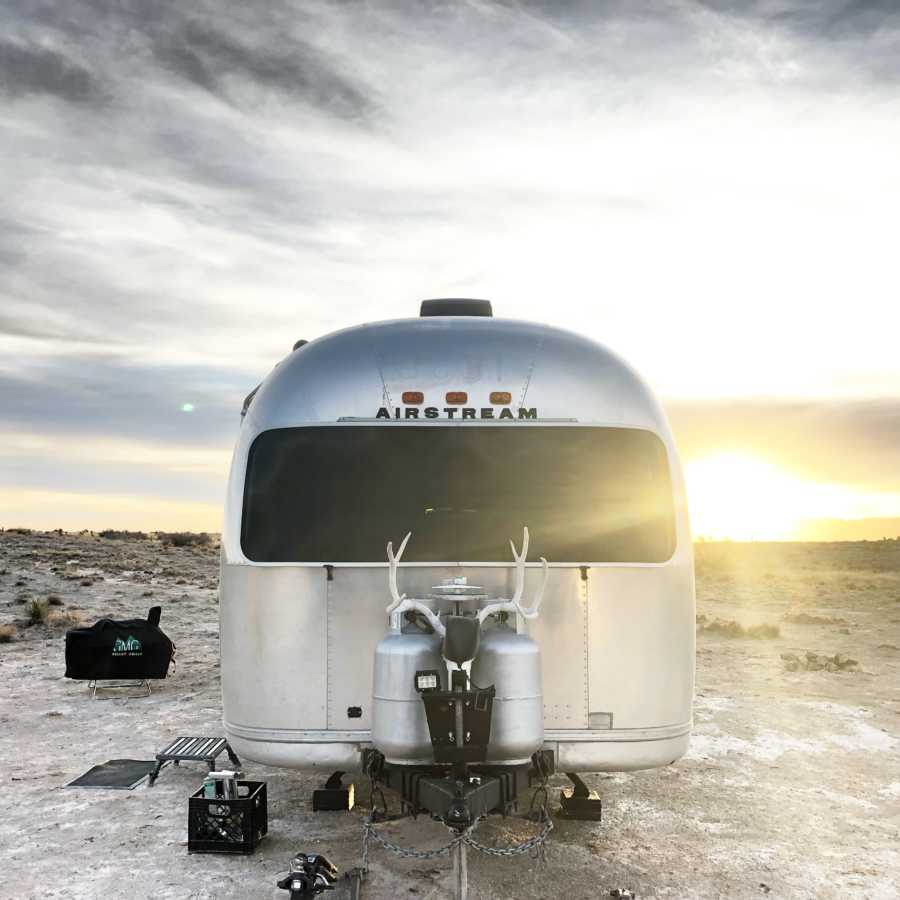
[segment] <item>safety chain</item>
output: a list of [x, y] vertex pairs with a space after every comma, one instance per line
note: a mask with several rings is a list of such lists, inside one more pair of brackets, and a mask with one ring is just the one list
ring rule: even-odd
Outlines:
[[539, 858], [543, 861], [546, 841], [554, 827], [552, 820], [547, 816], [544, 826], [538, 834], [518, 844], [508, 847], [498, 848], [486, 846], [467, 834], [462, 840], [478, 852], [495, 857], [508, 857], [520, 855], [533, 850], [538, 850]]
[[465, 840], [465, 832], [452, 839], [449, 843], [441, 847], [428, 850], [418, 850], [401, 846], [392, 842], [377, 830], [371, 820], [365, 820], [364, 825], [364, 859], [367, 863], [368, 839], [373, 838], [386, 849], [400, 857], [427, 860], [448, 853]]
[[400, 857], [427, 860], [451, 852], [459, 843], [464, 843], [481, 853], [496, 857], [512, 857], [536, 850], [539, 858], [543, 861], [546, 842], [554, 827], [546, 805], [546, 791], [544, 791], [544, 804], [539, 808], [540, 820], [544, 823], [539, 833], [514, 846], [498, 848], [482, 844], [473, 837], [473, 833], [484, 817], [479, 818], [468, 828], [443, 846], [428, 850], [419, 850], [398, 845], [390, 840], [377, 830], [371, 816], [364, 821], [363, 850], [363, 868], [368, 868], [368, 848], [370, 838], [374, 838], [381, 846]]
[[533, 757], [540, 782], [532, 797], [526, 818], [542, 823], [540, 832], [522, 842], [508, 847], [496, 848], [481, 843], [473, 837], [473, 832], [485, 817], [479, 817], [465, 831], [458, 833], [445, 845], [428, 850], [420, 850], [396, 844], [376, 829], [375, 824], [380, 814], [376, 806], [376, 797], [381, 801], [381, 819], [390, 820], [385, 797], [377, 781], [377, 766], [371, 764], [365, 767], [370, 780], [370, 815], [363, 822], [362, 871], [368, 871], [369, 840], [374, 839], [387, 850], [403, 858], [427, 860], [449, 853], [463, 842], [482, 854], [497, 857], [511, 857], [535, 851], [534, 855], [541, 861], [545, 860], [546, 842], [554, 827], [549, 811], [549, 794], [548, 789], [549, 769], [539, 753]]

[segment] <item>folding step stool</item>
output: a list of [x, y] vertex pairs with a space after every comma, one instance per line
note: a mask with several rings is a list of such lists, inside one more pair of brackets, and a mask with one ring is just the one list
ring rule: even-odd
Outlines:
[[182, 736], [177, 738], [163, 750], [156, 754], [156, 767], [149, 777], [149, 786], [153, 786], [163, 766], [168, 762], [172, 762], [177, 766], [182, 761], [202, 761], [206, 762], [210, 771], [216, 770], [216, 759], [222, 752], [226, 752], [231, 762], [237, 770], [241, 767], [241, 762], [225, 738], [193, 737]]

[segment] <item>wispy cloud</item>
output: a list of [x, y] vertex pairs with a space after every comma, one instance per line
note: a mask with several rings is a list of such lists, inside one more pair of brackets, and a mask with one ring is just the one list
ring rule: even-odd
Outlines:
[[31, 95], [49, 95], [74, 104], [98, 105], [104, 101], [105, 93], [99, 81], [90, 70], [57, 51], [37, 45], [30, 45], [0, 40], [0, 90], [12, 99], [27, 97]]
[[[491, 295], [500, 314], [550, 321], [592, 335], [625, 354], [671, 399], [776, 396], [814, 403], [839, 396], [851, 406], [801, 413], [747, 409], [746, 436], [800, 453], [802, 444], [778, 437], [806, 415], [824, 435], [837, 428], [846, 447], [860, 433], [871, 465], [885, 464], [888, 425], [865, 405], [900, 389], [895, 343], [893, 218], [900, 195], [898, 77], [900, 14], [895, 3], [800, 0], [633, 2], [335, 2], [271, 0], [244, 3], [77, 0], [55, 3], [14, 0], [0, 8], [1, 187], [5, 198], [0, 225], [0, 425], [7, 433], [176, 447], [227, 448], [241, 398], [297, 340], [361, 321], [412, 314], [423, 295]], [[698, 444], [721, 439], [717, 423], [741, 430], [728, 405], [707, 400], [678, 427]], [[34, 486], [45, 478], [101, 486], [104, 478], [28, 459], [25, 449], [15, 472]], [[109, 469], [110, 486], [132, 477]]]

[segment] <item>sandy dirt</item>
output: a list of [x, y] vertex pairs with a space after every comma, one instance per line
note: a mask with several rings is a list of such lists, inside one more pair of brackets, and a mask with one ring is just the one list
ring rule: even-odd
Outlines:
[[[707, 620], [779, 626], [779, 638], [733, 637], [727, 629], [699, 630], [695, 728], [688, 756], [663, 770], [586, 778], [605, 798], [603, 823], [557, 821], [544, 865], [527, 856], [511, 860], [469, 856], [472, 900], [492, 898], [600, 898], [616, 888], [630, 888], [639, 898], [899, 897], [900, 881], [900, 541], [849, 544], [698, 544], [698, 613]], [[177, 734], [220, 734], [221, 711], [217, 665], [217, 549], [212, 547], [166, 547], [156, 540], [112, 540], [92, 535], [0, 533], [0, 627], [13, 624], [18, 632], [0, 651], [0, 898], [285, 898], [273, 883], [298, 848], [324, 852], [342, 868], [358, 863], [363, 812], [313, 814], [310, 797], [318, 778], [246, 764], [248, 775], [268, 781], [270, 833], [252, 858], [187, 854], [187, 799], [203, 778], [200, 763], [166, 768], [154, 789], [142, 785], [132, 792], [65, 789], [63, 785], [98, 762], [121, 757], [149, 759]], [[178, 646], [178, 671], [144, 699], [91, 700], [86, 686], [63, 678], [65, 618], [140, 617], [157, 602], [163, 607], [162, 625]], [[364, 896], [378, 899], [450, 897], [449, 860], [404, 861], [375, 848]], [[399, 843], [434, 847], [446, 838], [440, 825], [421, 819], [386, 826]], [[859, 671], [787, 671], [782, 653], [804, 658], [807, 652], [857, 660]], [[495, 819], [480, 828], [486, 843], [522, 839], [533, 827], [520, 819]], [[27, 601], [57, 595], [56, 624], [26, 626]]]

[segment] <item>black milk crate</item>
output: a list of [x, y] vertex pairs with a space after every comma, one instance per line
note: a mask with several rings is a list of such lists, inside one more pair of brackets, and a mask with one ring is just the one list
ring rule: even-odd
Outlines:
[[249, 795], [230, 799], [204, 797], [202, 788], [189, 798], [188, 835], [188, 850], [192, 853], [252, 853], [267, 832], [267, 795], [265, 782], [247, 781], [237, 781], [238, 788], [249, 787]]

